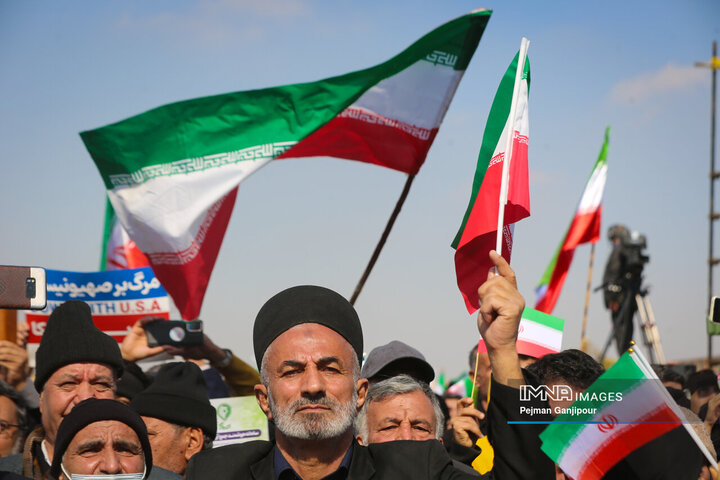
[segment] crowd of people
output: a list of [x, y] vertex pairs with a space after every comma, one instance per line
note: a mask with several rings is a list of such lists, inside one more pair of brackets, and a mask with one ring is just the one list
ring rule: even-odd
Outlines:
[[[136, 322], [121, 345], [94, 326], [90, 308], [81, 301], [68, 301], [53, 310], [36, 354], [34, 373], [29, 367], [25, 334], [16, 343], [0, 340], [0, 479], [246, 479], [267, 480], [374, 479], [570, 479], [542, 450], [539, 435], [547, 425], [540, 422], [521, 422], [519, 386], [567, 385], [575, 392], [585, 391], [605, 370], [592, 357], [576, 349], [535, 358], [518, 354], [516, 342], [524, 301], [517, 289], [513, 270], [493, 251], [490, 256], [497, 269], [479, 289], [480, 308], [477, 321], [487, 352], [479, 354], [474, 344], [469, 355], [469, 372], [477, 391], [470, 397], [435, 392], [429, 387], [436, 373], [420, 351], [396, 339], [373, 349], [365, 356], [361, 322], [353, 306], [337, 292], [318, 286], [296, 286], [282, 291], [267, 301], [256, 316], [252, 336], [257, 369], [205, 336], [200, 346], [148, 346], [144, 326], [157, 319], [148, 318]], [[630, 452], [604, 475], [604, 479], [716, 479], [718, 475], [684, 429], [678, 427]], [[708, 369], [686, 376], [671, 367], [657, 366], [657, 374], [713, 456], [720, 446], [720, 392], [717, 375]], [[271, 438], [213, 448], [218, 419], [210, 398], [253, 395], [269, 422]], [[552, 411], [558, 400], [536, 396], [524, 402], [538, 411]], [[164, 352], [174, 359], [144, 372], [137, 363]], [[552, 420], [552, 414], [535, 416], [533, 420]]]

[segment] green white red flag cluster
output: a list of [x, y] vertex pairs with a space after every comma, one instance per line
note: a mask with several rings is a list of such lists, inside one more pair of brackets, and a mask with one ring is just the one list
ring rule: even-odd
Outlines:
[[[473, 313], [479, 308], [477, 290], [487, 278], [487, 273], [493, 266], [487, 254], [496, 247], [500, 208], [499, 203], [506, 152], [510, 143], [512, 154], [509, 167], [509, 178], [502, 231], [503, 244], [502, 255], [509, 263], [512, 249], [514, 223], [530, 215], [528, 180], [528, 147], [529, 131], [528, 98], [530, 82], [530, 69], [529, 60], [518, 52], [503, 77], [493, 102], [484, 132], [473, 183], [471, 197], [461, 226], [452, 244], [456, 250], [455, 259], [457, 283], [469, 312]], [[515, 116], [511, 117], [513, 97], [516, 103]], [[519, 69], [520, 75], [515, 89]]]
[[536, 289], [537, 297], [535, 308], [546, 313], [551, 313], [560, 294], [577, 246], [584, 243], [596, 243], [600, 237], [601, 211], [603, 195], [607, 177], [607, 153], [609, 138], [609, 127], [607, 127], [603, 144], [575, 213], [574, 217], [553, 258], [544, 273]]
[[367, 69], [315, 82], [206, 97], [170, 104], [95, 130], [80, 133], [102, 177], [119, 220], [142, 252], [146, 254], [154, 271], [174, 301], [184, 319], [196, 319], [233, 208], [239, 182], [272, 160], [312, 156], [329, 156], [371, 163], [414, 175], [420, 169], [463, 74], [472, 57], [492, 12], [480, 9], [442, 25], [387, 62]]

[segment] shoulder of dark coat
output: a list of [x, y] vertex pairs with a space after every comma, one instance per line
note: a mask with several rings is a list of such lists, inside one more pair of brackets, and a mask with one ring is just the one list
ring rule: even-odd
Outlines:
[[0, 471], [5, 472], [11, 472], [19, 474], [22, 473], [22, 454], [16, 454], [1, 458], [0, 459]]
[[478, 477], [461, 472], [454, 467], [450, 458], [442, 444], [438, 440], [418, 441], [412, 441], [406, 440], [372, 444], [366, 447], [370, 456], [378, 478], [410, 478], [419, 479], [423, 478], [442, 479], [469, 479]]
[[249, 475], [250, 467], [270, 454], [274, 446], [272, 442], [259, 440], [239, 444], [229, 445], [199, 452], [192, 457], [187, 468], [186, 477], [193, 480], [232, 478], [236, 475]]
[[162, 468], [157, 466], [153, 466], [149, 476], [148, 475], [148, 480], [181, 480], [183, 477], [171, 471]]

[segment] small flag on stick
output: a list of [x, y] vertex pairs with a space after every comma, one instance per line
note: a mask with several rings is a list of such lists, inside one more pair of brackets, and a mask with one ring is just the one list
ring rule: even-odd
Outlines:
[[528, 99], [530, 80], [530, 65], [526, 55], [529, 42], [524, 37], [520, 50], [503, 76], [492, 105], [483, 136], [470, 199], [462, 224], [452, 244], [456, 250], [455, 259], [457, 282], [469, 312], [473, 313], [479, 308], [477, 290], [486, 279], [489, 269], [493, 267], [488, 255], [490, 250], [495, 249], [509, 262], [512, 248], [514, 223], [530, 215], [528, 179], [528, 144], [529, 130]]
[[[518, 335], [516, 343], [517, 353], [524, 355], [539, 358], [547, 354], [557, 353], [562, 350], [562, 344], [564, 323], [563, 319], [546, 314], [528, 307], [523, 310], [521, 321], [518, 328]], [[481, 339], [477, 350], [481, 353], [487, 352], [484, 340]]]
[[638, 349], [632, 349], [622, 355], [618, 361], [592, 384], [569, 408], [567, 412], [558, 416], [540, 435], [543, 451], [560, 466], [565, 473], [578, 480], [598, 480], [624, 457], [641, 446], [677, 427], [684, 426], [710, 463], [717, 468], [717, 464], [690, 425], [683, 421], [684, 415]]

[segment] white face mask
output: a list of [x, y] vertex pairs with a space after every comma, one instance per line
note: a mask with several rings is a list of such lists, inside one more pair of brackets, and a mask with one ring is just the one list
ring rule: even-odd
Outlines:
[[61, 469], [65, 477], [72, 480], [144, 480], [147, 469], [146, 464], [142, 473], [116, 474], [68, 474], [63, 464], [61, 462]]
[[82, 474], [74, 474], [70, 475], [71, 480], [143, 480], [144, 476], [144, 473], [134, 473], [130, 474], [90, 474], [86, 475]]

